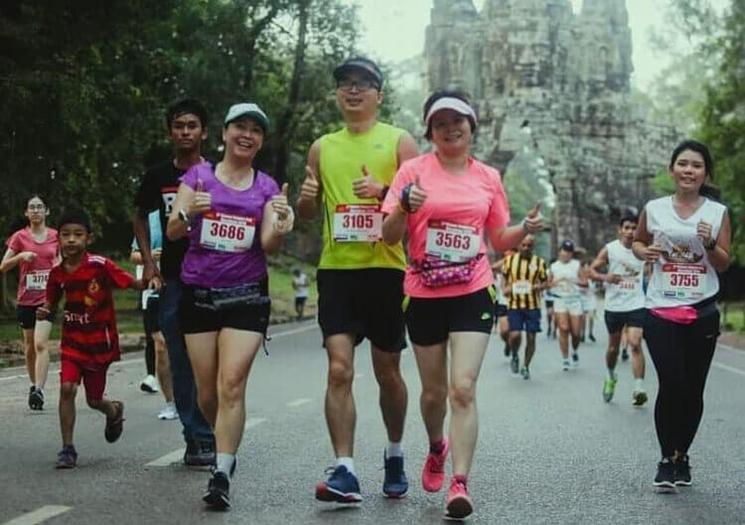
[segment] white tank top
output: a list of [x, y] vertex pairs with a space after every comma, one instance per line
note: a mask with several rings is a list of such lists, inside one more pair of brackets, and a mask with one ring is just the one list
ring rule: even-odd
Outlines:
[[496, 298], [495, 303], [502, 305], [506, 305], [507, 301], [502, 288], [503, 280], [503, 276], [500, 272], [495, 275], [494, 283], [496, 291]]
[[626, 248], [618, 239], [606, 245], [608, 260], [608, 273], [621, 276], [623, 280], [619, 284], [606, 283], [605, 304], [605, 310], [613, 312], [627, 312], [645, 307], [645, 297], [642, 284], [643, 278], [644, 262], [635, 257], [631, 248]]
[[646, 308], [672, 307], [694, 304], [716, 295], [719, 289], [719, 278], [708, 258], [708, 254], [696, 232], [698, 222], [702, 220], [712, 225], [712, 238], [718, 236], [726, 209], [724, 205], [707, 199], [692, 216], [684, 220], [677, 215], [673, 206], [672, 196], [651, 200], [645, 205], [647, 228], [656, 243], [663, 247], [664, 253], [653, 266], [646, 299]]
[[550, 267], [550, 271], [553, 276], [554, 283], [561, 278], [563, 280], [551, 288], [552, 293], [557, 297], [566, 298], [574, 297], [579, 298], [578, 275], [580, 268], [580, 263], [578, 259], [573, 259], [568, 262], [564, 263], [559, 260], [554, 261]]

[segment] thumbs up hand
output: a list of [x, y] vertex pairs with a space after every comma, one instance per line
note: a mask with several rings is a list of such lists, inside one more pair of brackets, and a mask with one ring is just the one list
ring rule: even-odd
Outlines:
[[422, 185], [419, 174], [417, 174], [415, 178], [415, 182], [408, 185], [408, 193], [407, 197], [409, 210], [413, 213], [420, 209], [426, 200], [428, 195]]
[[301, 186], [300, 193], [300, 199], [305, 200], [310, 200], [315, 201], [319, 194], [320, 186], [317, 175], [313, 169], [310, 166], [306, 165], [305, 169], [306, 173], [306, 177]]
[[270, 201], [273, 214], [272, 219], [272, 225], [275, 232], [281, 235], [289, 233], [293, 229], [294, 221], [294, 213], [289, 204], [289, 183], [284, 183], [281, 189], [281, 193], [272, 197]]
[[540, 202], [535, 204], [533, 208], [527, 214], [522, 223], [522, 226], [526, 233], [534, 234], [543, 230], [543, 218], [540, 212], [541, 204]]
[[211, 194], [204, 189], [204, 184], [201, 179], [197, 179], [197, 183], [194, 192], [192, 200], [189, 206], [188, 213], [189, 217], [193, 217], [197, 214], [201, 214], [211, 209]]
[[354, 195], [359, 198], [370, 198], [381, 199], [383, 194], [384, 185], [376, 180], [370, 173], [366, 166], [367, 165], [362, 165], [361, 170], [363, 176], [352, 181]]

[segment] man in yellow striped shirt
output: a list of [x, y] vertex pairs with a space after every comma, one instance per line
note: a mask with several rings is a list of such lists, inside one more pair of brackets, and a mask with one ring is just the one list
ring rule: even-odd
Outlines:
[[[535, 240], [534, 235], [527, 235], [520, 244], [517, 252], [512, 254], [505, 259], [502, 272], [504, 277], [504, 292], [507, 299], [507, 313], [510, 331], [509, 342], [511, 353], [511, 369], [514, 374], [520, 373], [525, 380], [530, 379], [529, 366], [535, 351], [535, 345], [536, 333], [540, 332], [540, 306], [541, 294], [547, 283], [547, 267], [544, 259], [534, 254]], [[523, 367], [519, 367], [519, 351], [521, 344], [521, 331], [526, 331], [527, 342]]]

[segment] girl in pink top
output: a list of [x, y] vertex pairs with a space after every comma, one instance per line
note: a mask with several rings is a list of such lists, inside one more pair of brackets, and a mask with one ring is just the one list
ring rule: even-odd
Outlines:
[[19, 267], [19, 280], [17, 296], [17, 318], [22, 330], [26, 365], [31, 384], [29, 394], [29, 407], [33, 410], [42, 410], [44, 401], [43, 389], [47, 378], [49, 360], [47, 345], [52, 325], [51, 320], [36, 321], [35, 310], [44, 303], [47, 279], [51, 269], [58, 261], [59, 248], [56, 230], [46, 226], [46, 218], [49, 212], [42, 199], [35, 195], [28, 200], [25, 215], [29, 222], [28, 226], [14, 233], [7, 241], [7, 249], [0, 264], [0, 271], [5, 272], [17, 266]]
[[[447, 497], [446, 515], [453, 518], [464, 518], [473, 512], [473, 503], [467, 491], [467, 482], [477, 438], [476, 383], [493, 325], [494, 298], [493, 277], [487, 257], [485, 238], [489, 240], [496, 251], [503, 252], [518, 245], [525, 235], [543, 229], [537, 206], [520, 225], [509, 227], [509, 209], [499, 172], [470, 157], [471, 140], [476, 127], [476, 116], [467, 98], [458, 92], [442, 91], [431, 95], [424, 105], [426, 136], [435, 146], [434, 152], [419, 156], [402, 164], [384, 202], [383, 240], [391, 245], [399, 242], [407, 230], [409, 262], [404, 283], [407, 328], [413, 344], [422, 383], [420, 405], [430, 444], [430, 452], [423, 467], [422, 482], [425, 491], [434, 492], [441, 490], [445, 475], [444, 468], [449, 448], [453, 451], [453, 475]], [[448, 440], [443, 432], [448, 396], [452, 412]], [[448, 377], [446, 354], [450, 342], [451, 369]]]

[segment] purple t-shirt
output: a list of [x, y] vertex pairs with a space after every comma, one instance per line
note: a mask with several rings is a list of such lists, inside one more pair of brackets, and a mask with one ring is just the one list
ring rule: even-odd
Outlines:
[[[261, 247], [260, 236], [263, 211], [265, 203], [280, 192], [276, 181], [263, 172], [256, 170], [252, 186], [245, 190], [238, 190], [228, 187], [217, 179], [210, 163], [205, 162], [192, 166], [183, 176], [180, 181], [195, 190], [199, 179], [203, 182], [203, 190], [211, 193], [212, 209], [194, 219], [189, 236], [189, 247], [182, 264], [181, 279], [186, 284], [205, 288], [214, 287], [229, 287], [261, 281], [267, 274], [267, 264], [265, 255]], [[253, 242], [247, 244], [253, 234]]]

